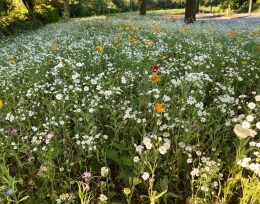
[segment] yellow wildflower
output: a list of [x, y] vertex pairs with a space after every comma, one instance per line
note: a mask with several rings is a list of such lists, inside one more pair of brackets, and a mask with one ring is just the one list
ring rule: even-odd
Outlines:
[[59, 48], [55, 45], [54, 44], [51, 48], [52, 53], [53, 52], [56, 52], [58, 49]]
[[10, 62], [10, 63], [14, 65], [15, 63], [16, 65], [16, 63], [15, 59], [11, 59]]
[[241, 61], [241, 64], [246, 65], [248, 64], [248, 61]]
[[0, 109], [2, 109], [4, 104], [3, 103], [3, 102], [0, 98]]
[[123, 188], [123, 192], [127, 197], [131, 192], [132, 191], [128, 188]]
[[133, 37], [132, 40], [131, 38], [132, 43], [136, 43], [137, 41], [137, 39]]
[[166, 56], [162, 56], [161, 58], [162, 60], [166, 60], [168, 58]]
[[64, 200], [68, 199], [69, 195], [68, 193], [62, 193], [60, 196], [61, 201], [62, 200]]
[[96, 48], [98, 52], [102, 53], [104, 49], [102, 46], [97, 46]]

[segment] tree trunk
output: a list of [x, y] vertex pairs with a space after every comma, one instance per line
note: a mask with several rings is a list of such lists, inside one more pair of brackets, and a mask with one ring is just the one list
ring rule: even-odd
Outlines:
[[252, 5], [252, 0], [249, 0], [249, 6], [248, 15], [250, 16], [251, 15]]
[[65, 18], [65, 19], [69, 18], [70, 14], [69, 13], [68, 4], [68, 0], [64, 0], [64, 14], [63, 14]]
[[196, 0], [186, 0], [185, 11], [185, 17], [184, 21], [187, 23], [192, 23], [196, 21]]
[[38, 21], [34, 12], [34, 5], [33, 0], [22, 0], [24, 4], [28, 11], [29, 17], [31, 19], [33, 20], [31, 21], [37, 22], [38, 22]]
[[139, 0], [139, 5], [140, 15], [146, 15], [146, 0]]
[[199, 10], [200, 0], [196, 0], [196, 14], [200, 13], [199, 12]]

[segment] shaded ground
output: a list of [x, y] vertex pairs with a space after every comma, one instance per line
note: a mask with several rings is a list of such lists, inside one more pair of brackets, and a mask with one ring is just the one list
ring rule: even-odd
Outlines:
[[[197, 21], [211, 21], [213, 20], [217, 22], [218, 23], [240, 23], [238, 22], [245, 23], [249, 23], [260, 24], [260, 14], [253, 13], [249, 17], [248, 14], [236, 14], [228, 16], [227, 15], [211, 14], [198, 14], [197, 17]], [[182, 20], [184, 19], [184, 15], [165, 15], [167, 16], [163, 16], [163, 18], [170, 18], [183, 21]]]

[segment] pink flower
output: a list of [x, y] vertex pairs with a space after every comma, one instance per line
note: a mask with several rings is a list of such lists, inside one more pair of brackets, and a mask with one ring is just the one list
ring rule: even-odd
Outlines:
[[35, 161], [35, 157], [33, 156], [29, 156], [27, 160], [29, 162], [33, 161], [34, 159]]
[[91, 177], [91, 173], [86, 171], [86, 172], [83, 173], [82, 177], [85, 179], [89, 179]]
[[45, 139], [50, 140], [53, 136], [54, 138], [54, 132], [52, 131], [48, 131], [45, 135]]
[[17, 130], [13, 129], [9, 129], [8, 134], [12, 136], [17, 134]]

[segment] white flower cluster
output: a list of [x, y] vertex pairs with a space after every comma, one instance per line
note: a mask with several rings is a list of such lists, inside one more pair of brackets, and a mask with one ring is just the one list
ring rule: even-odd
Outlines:
[[97, 147], [97, 144], [103, 140], [107, 140], [108, 138], [108, 136], [107, 135], [103, 135], [100, 133], [95, 134], [94, 131], [90, 131], [90, 134], [86, 135], [82, 135], [76, 134], [74, 137], [75, 141], [76, 139], [76, 144], [81, 146], [82, 149], [87, 149], [89, 151], [96, 151]]
[[[186, 155], [188, 156], [187, 163], [193, 163], [193, 168], [190, 174], [192, 176], [193, 184], [197, 189], [198, 191], [209, 192], [214, 189], [218, 187], [219, 180], [221, 179], [222, 175], [220, 172], [221, 163], [221, 159], [217, 159], [217, 161], [213, 160], [209, 157], [206, 157], [204, 153], [199, 150], [198, 151], [198, 146], [189, 146], [182, 142], [179, 142], [179, 146]], [[211, 151], [215, 151], [214, 147]]]
[[[140, 154], [144, 153], [143, 152], [151, 150], [153, 148], [157, 150], [162, 155], [166, 154], [169, 149], [170, 149], [171, 145], [171, 141], [167, 138], [161, 137], [154, 134], [149, 134], [148, 136], [144, 137], [142, 143], [144, 144], [142, 145], [137, 145], [135, 144], [136, 151]], [[135, 157], [134, 161], [137, 162], [137, 157]]]

